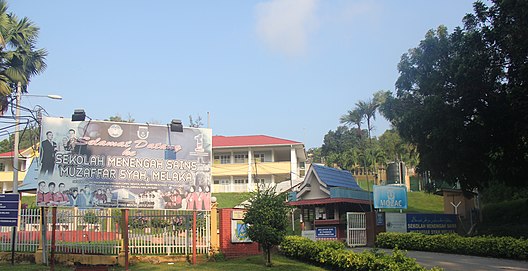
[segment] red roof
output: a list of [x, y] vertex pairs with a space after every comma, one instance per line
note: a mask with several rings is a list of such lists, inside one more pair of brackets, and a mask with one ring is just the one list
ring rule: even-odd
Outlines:
[[0, 157], [13, 157], [14, 155], [14, 151], [9, 152], [1, 153], [0, 152]]
[[244, 147], [255, 146], [278, 145], [291, 145], [302, 144], [302, 143], [285, 139], [277, 138], [269, 136], [261, 135], [255, 135], [253, 136], [213, 136], [213, 147]]

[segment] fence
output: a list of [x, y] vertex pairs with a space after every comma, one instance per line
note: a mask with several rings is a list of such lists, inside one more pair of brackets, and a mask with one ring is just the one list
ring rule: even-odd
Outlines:
[[[57, 253], [112, 255], [119, 254], [122, 242], [121, 217], [121, 211], [117, 209], [95, 209], [57, 208], [55, 241]], [[131, 254], [144, 255], [161, 255], [188, 254], [192, 253], [192, 223], [193, 215], [192, 211], [168, 210], [129, 210], [129, 248]], [[52, 225], [52, 214], [51, 209], [44, 211], [44, 221], [41, 221], [41, 209], [22, 209], [20, 215], [20, 226], [17, 230], [15, 252], [36, 252], [42, 239], [47, 245], [47, 249], [51, 249]], [[210, 212], [200, 211], [197, 216], [197, 253], [208, 253], [210, 245]], [[0, 227], [0, 251], [11, 251], [11, 245], [12, 227]], [[44, 225], [44, 234], [40, 228]]]

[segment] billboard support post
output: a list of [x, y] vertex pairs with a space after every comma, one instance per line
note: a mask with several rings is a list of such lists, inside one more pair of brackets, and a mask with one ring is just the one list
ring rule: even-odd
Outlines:
[[192, 239], [193, 237], [192, 244], [192, 264], [194, 265], [196, 264], [197, 252], [197, 222], [196, 224], [197, 216], [197, 212], [195, 209], [193, 212], [193, 216], [192, 235]]
[[122, 228], [123, 234], [123, 244], [125, 260], [125, 270], [128, 271], [129, 269], [129, 234], [128, 236], [129, 228], [129, 209], [122, 209], [122, 218], [123, 224]]
[[56, 227], [57, 211], [57, 207], [52, 207], [52, 234], [51, 239], [52, 237], [51, 244], [51, 260], [50, 258], [51, 263], [50, 270], [52, 271], [56, 270], [54, 269], [55, 265], [55, 259], [54, 259], [56, 247]]

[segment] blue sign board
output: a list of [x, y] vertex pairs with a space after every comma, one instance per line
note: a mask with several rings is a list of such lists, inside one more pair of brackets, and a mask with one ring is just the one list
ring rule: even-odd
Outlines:
[[19, 194], [0, 194], [0, 226], [17, 226], [18, 224], [19, 203], [20, 199]]
[[407, 204], [407, 190], [405, 186], [390, 186], [392, 185], [383, 186], [373, 185], [374, 196], [373, 194], [374, 202], [374, 208], [382, 209], [380, 208], [389, 209], [407, 209], [408, 205]]
[[335, 225], [334, 227], [317, 227], [316, 230], [315, 235], [316, 233], [316, 238], [337, 238], [337, 233]]
[[454, 214], [406, 214], [407, 218], [407, 232], [414, 232], [426, 234], [438, 234], [455, 233], [457, 225], [457, 216]]

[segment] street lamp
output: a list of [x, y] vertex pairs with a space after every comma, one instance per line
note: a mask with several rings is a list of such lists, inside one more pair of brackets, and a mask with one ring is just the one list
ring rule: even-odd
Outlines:
[[[18, 82], [17, 84], [15, 114], [15, 123], [14, 142], [13, 173], [13, 193], [18, 194], [18, 160], [19, 146], [18, 148], [19, 142], [19, 134], [20, 112], [20, 102], [22, 94], [21, 91], [21, 82]], [[38, 97], [46, 97], [51, 99], [62, 100], [62, 97], [59, 95], [38, 95], [26, 94], [23, 96]]]
[[[20, 102], [22, 94], [21, 91], [21, 82], [18, 82], [17, 85], [16, 95], [15, 114], [15, 124], [14, 141], [14, 145], [13, 152], [14, 150], [13, 161], [13, 187], [12, 192], [18, 195], [18, 168], [19, 138], [20, 109]], [[16, 236], [16, 226], [13, 226], [12, 234], [12, 238], [11, 251], [12, 255], [11, 264], [14, 265], [15, 242]], [[24, 96], [45, 97], [60, 100], [63, 98], [58, 95], [32, 95], [28, 94]]]

